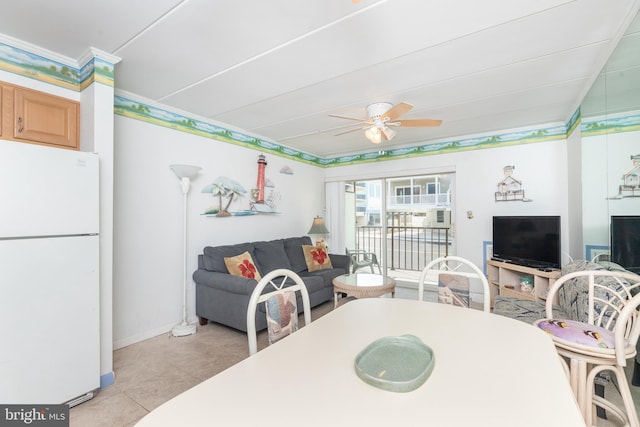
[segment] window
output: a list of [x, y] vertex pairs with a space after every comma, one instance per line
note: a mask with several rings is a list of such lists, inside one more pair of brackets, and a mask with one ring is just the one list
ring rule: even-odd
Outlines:
[[415, 184], [414, 186], [407, 186], [395, 187], [395, 203], [400, 204], [409, 204], [420, 203], [421, 188]]

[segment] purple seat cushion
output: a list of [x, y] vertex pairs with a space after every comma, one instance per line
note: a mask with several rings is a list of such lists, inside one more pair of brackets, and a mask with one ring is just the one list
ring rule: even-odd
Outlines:
[[606, 349], [613, 349], [615, 346], [613, 332], [601, 327], [581, 322], [563, 319], [549, 319], [538, 322], [538, 327], [551, 335], [556, 339], [564, 342], [568, 344], [577, 344], [585, 346]]

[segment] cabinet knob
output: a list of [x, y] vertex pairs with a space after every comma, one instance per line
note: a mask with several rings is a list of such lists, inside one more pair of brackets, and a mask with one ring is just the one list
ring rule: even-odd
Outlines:
[[23, 122], [22, 117], [18, 117], [17, 126], [18, 124], [18, 133], [22, 133], [23, 129], [24, 129], [23, 124]]

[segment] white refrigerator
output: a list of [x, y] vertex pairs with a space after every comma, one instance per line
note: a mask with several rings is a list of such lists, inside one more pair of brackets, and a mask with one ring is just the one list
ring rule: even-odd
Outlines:
[[100, 382], [99, 273], [99, 192], [98, 156], [94, 154], [17, 142], [0, 140], [0, 324], [2, 328], [0, 346], [0, 404], [49, 404], [68, 403], [72, 406], [92, 397]]

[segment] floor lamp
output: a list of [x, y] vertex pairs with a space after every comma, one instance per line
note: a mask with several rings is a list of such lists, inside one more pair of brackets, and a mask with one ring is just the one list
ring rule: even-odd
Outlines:
[[201, 168], [197, 166], [185, 165], [170, 165], [170, 167], [179, 179], [183, 195], [183, 284], [182, 322], [172, 328], [172, 335], [177, 337], [195, 334], [196, 328], [195, 324], [188, 324], [187, 319], [187, 196], [190, 189], [191, 179], [197, 175]]

